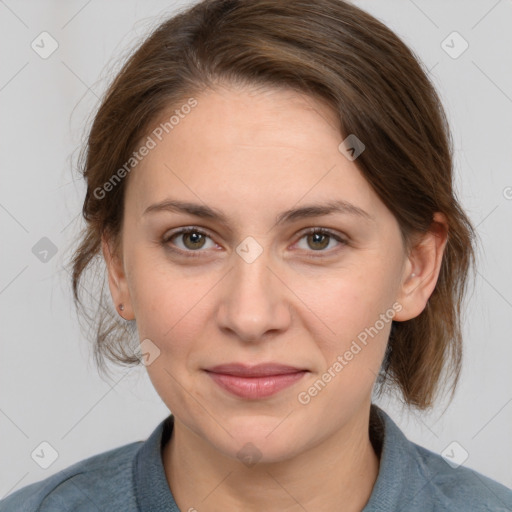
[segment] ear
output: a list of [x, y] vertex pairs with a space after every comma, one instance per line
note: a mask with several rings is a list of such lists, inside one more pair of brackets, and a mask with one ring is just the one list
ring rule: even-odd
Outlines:
[[[407, 258], [397, 299], [403, 308], [393, 318], [397, 321], [405, 321], [416, 317], [425, 309], [427, 302], [435, 288], [438, 278], [448, 237], [449, 226], [445, 216], [441, 212], [436, 212], [429, 230], [426, 234], [422, 234], [418, 241], [416, 241]], [[416, 275], [411, 276], [412, 272]]]
[[[103, 256], [107, 267], [109, 287], [116, 311], [126, 320], [133, 320], [135, 317], [133, 311], [122, 258], [115, 252], [113, 245], [107, 234], [103, 234], [101, 243]], [[121, 303], [124, 307], [123, 312], [118, 309]]]

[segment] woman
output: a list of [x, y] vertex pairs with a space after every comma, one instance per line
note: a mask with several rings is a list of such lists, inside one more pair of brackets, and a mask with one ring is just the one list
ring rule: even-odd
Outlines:
[[[199, 3], [160, 25], [127, 62], [107, 92], [90, 132], [82, 168], [88, 186], [82, 212], [88, 224], [73, 259], [73, 288], [78, 306], [80, 281], [98, 254], [105, 259], [111, 298], [125, 327], [100, 307], [97, 318], [96, 357], [101, 369], [108, 358], [126, 364], [144, 363], [155, 388], [171, 413], [148, 438], [86, 459], [42, 481], [20, 489], [0, 503], [0, 510], [239, 511], [369, 511], [512, 510], [512, 490], [407, 440], [389, 416], [372, 402], [372, 393], [392, 384], [411, 408], [428, 409], [444, 385], [456, 385], [461, 363], [460, 310], [474, 256], [474, 230], [454, 195], [450, 132], [437, 94], [413, 53], [384, 25], [357, 7], [339, 0], [239, 1], [212, 0]], [[130, 329], [137, 331], [137, 346], [129, 346]]]

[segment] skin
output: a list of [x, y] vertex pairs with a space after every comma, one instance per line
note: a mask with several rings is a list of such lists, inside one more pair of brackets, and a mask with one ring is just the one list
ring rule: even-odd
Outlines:
[[[338, 149], [341, 139], [335, 114], [322, 102], [290, 90], [245, 88], [222, 85], [195, 96], [199, 104], [142, 161], [130, 175], [127, 185], [121, 251], [115, 256], [110, 241], [104, 237], [102, 247], [109, 274], [109, 286], [115, 304], [124, 304], [123, 318], [136, 320], [140, 340], [150, 339], [161, 352], [147, 368], [152, 384], [176, 419], [173, 434], [162, 455], [167, 479], [179, 508], [186, 511], [334, 511], [361, 511], [368, 500], [378, 474], [379, 460], [370, 443], [368, 428], [372, 390], [384, 356], [391, 325], [390, 320], [306, 406], [297, 399], [350, 348], [352, 341], [397, 302], [401, 307], [392, 319], [402, 322], [421, 314], [436, 284], [446, 241], [447, 223], [438, 212], [431, 229], [408, 254], [402, 244], [398, 223], [358, 170]], [[228, 362], [258, 363], [271, 361], [309, 370], [300, 381], [270, 397], [258, 400], [241, 399], [222, 390], [203, 369]], [[341, 198], [365, 210], [374, 220], [341, 213], [302, 219], [280, 226], [274, 220], [283, 210]], [[148, 206], [168, 198], [204, 204], [224, 212], [229, 224], [171, 211], [143, 214]], [[249, 264], [235, 250], [247, 236], [252, 236], [264, 251]], [[209, 235], [202, 241], [180, 234], [166, 244], [161, 241], [176, 228], [197, 226]], [[332, 237], [316, 242], [302, 232], [310, 227], [331, 229], [348, 243], [342, 244]], [[247, 466], [236, 455], [250, 441], [261, 457], [255, 465]], [[199, 257], [180, 256], [167, 250], [165, 245], [193, 253]]]

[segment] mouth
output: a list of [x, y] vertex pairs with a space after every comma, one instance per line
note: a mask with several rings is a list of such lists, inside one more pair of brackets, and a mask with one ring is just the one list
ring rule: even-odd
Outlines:
[[262, 399], [273, 395], [286, 388], [290, 387], [304, 377], [308, 370], [301, 368], [273, 363], [265, 363], [251, 366], [239, 363], [230, 363], [232, 364], [220, 365], [205, 370], [208, 375], [219, 387], [235, 396], [246, 399]]

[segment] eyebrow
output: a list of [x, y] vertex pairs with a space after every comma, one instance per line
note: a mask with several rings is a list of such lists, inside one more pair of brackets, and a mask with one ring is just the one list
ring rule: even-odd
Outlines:
[[[327, 215], [335, 213], [347, 214], [360, 217], [367, 220], [376, 221], [375, 217], [359, 207], [343, 200], [334, 200], [326, 203], [308, 205], [298, 208], [290, 209], [281, 213], [276, 217], [275, 224], [279, 225], [292, 222], [300, 219]], [[225, 225], [230, 225], [226, 216], [222, 211], [205, 205], [171, 199], [165, 200], [151, 205], [145, 209], [143, 215], [153, 212], [169, 211], [174, 212], [180, 212], [199, 217], [218, 221]]]

